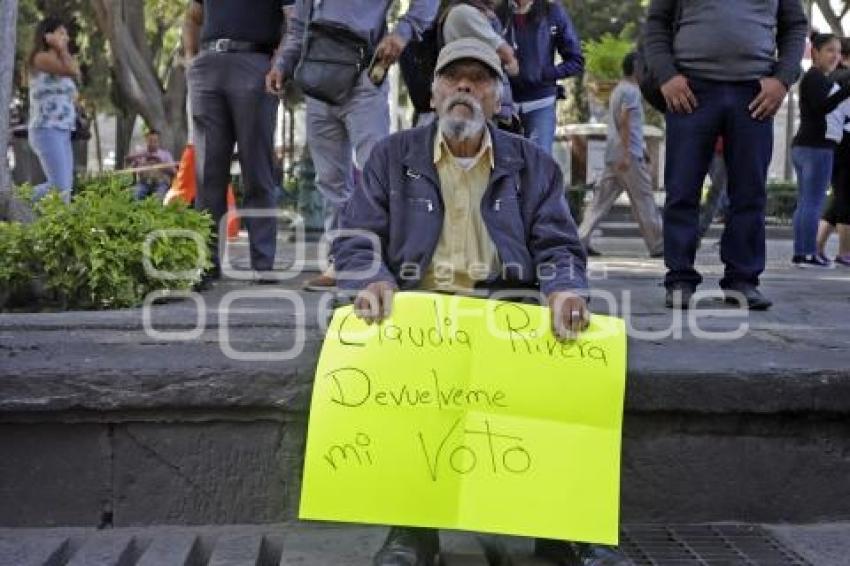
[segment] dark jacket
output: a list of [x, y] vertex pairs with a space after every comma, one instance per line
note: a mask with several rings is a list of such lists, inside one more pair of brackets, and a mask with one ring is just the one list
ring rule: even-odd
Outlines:
[[808, 24], [800, 0], [652, 0], [648, 11], [645, 40], [645, 51], [648, 66], [662, 85], [679, 72], [691, 78], [732, 82], [756, 80], [767, 77], [775, 77], [789, 87], [797, 81], [801, 72], [800, 65], [804, 50]]
[[[335, 240], [332, 248], [339, 285], [342, 289], [359, 290], [376, 281], [392, 281], [404, 290], [415, 289], [430, 264], [442, 230], [444, 210], [436, 167], [432, 161], [437, 124], [390, 135], [375, 146], [363, 172], [363, 178], [345, 208], [341, 218], [341, 236]], [[520, 137], [491, 128], [495, 166], [481, 204], [482, 215], [503, 266], [502, 273], [487, 281], [483, 286], [517, 288], [539, 287], [546, 294], [563, 290], [581, 291], [587, 288], [585, 252], [580, 242], [565, 198], [563, 177], [556, 162], [534, 144]], [[368, 237], [345, 232], [359, 230], [374, 234], [380, 243], [380, 249], [375, 249]]]
[[[514, 98], [517, 102], [533, 101], [557, 95], [557, 81], [580, 74], [584, 68], [584, 60], [579, 39], [570, 18], [559, 2], [549, 2], [548, 8], [544, 11], [539, 21], [521, 26], [515, 25], [513, 15], [507, 23], [507, 41], [514, 47], [519, 62], [520, 72], [517, 77], [511, 77], [511, 85]], [[555, 60], [556, 52], [560, 55], [562, 62], [556, 65]]]
[[793, 146], [824, 148], [833, 148], [837, 146], [837, 142], [827, 137], [828, 125], [828, 115], [834, 111], [842, 103], [850, 97], [850, 86], [845, 82], [840, 84], [835, 81], [835, 74], [829, 77], [815, 67], [811, 67], [804, 76], [800, 84], [799, 91], [800, 124], [798, 131], [793, 140]]

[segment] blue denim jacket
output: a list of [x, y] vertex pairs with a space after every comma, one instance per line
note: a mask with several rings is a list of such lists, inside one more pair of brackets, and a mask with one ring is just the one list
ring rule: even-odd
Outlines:
[[[332, 247], [340, 289], [359, 290], [376, 281], [391, 281], [404, 290], [415, 289], [430, 264], [442, 230], [444, 211], [437, 171], [433, 161], [434, 137], [438, 133], [436, 124], [392, 134], [374, 147], [362, 178], [341, 216], [341, 234]], [[481, 203], [483, 219], [498, 252], [502, 270], [484, 283], [486, 287], [538, 288], [546, 294], [566, 290], [580, 292], [586, 289], [586, 256], [566, 201], [562, 175], [556, 162], [533, 143], [490, 126], [495, 160], [495, 167]], [[378, 250], [366, 235], [354, 234], [351, 229], [373, 234], [381, 244]]]

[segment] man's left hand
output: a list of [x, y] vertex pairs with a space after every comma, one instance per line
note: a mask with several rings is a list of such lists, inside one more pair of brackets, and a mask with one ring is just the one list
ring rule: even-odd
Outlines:
[[590, 322], [590, 315], [585, 298], [569, 291], [562, 291], [549, 294], [548, 301], [551, 312], [553, 333], [560, 340], [576, 339], [580, 333], [588, 327]]
[[752, 117], [757, 120], [766, 120], [774, 117], [780, 108], [788, 90], [784, 84], [779, 80], [772, 77], [760, 79], [761, 91], [748, 107], [752, 114]]
[[377, 47], [375, 57], [383, 62], [388, 66], [394, 64], [400, 57], [406, 45], [405, 41], [402, 37], [395, 33], [389, 33], [383, 38]]

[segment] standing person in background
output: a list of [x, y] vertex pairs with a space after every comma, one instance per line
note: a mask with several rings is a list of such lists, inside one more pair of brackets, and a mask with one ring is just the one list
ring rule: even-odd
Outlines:
[[242, 204], [245, 209], [268, 211], [268, 217], [244, 219], [250, 241], [250, 264], [259, 283], [270, 283], [276, 249], [277, 222], [273, 170], [273, 138], [279, 99], [265, 91], [265, 77], [270, 68], [273, 54], [282, 37], [284, 23], [283, 10], [289, 2], [278, 0], [258, 0], [251, 3], [249, 10], [241, 0], [218, 0], [211, 2], [191, 0], [183, 29], [183, 43], [187, 59], [191, 61], [187, 71], [196, 154], [196, 169], [198, 188], [195, 207], [211, 213], [216, 229], [212, 252], [214, 267], [205, 274], [199, 287], [203, 289], [220, 277], [220, 253], [227, 240], [222, 235], [221, 219], [227, 211], [227, 195], [234, 144], [238, 144], [243, 193]]
[[[556, 101], [559, 94], [557, 81], [580, 74], [585, 67], [579, 39], [572, 23], [561, 3], [548, 0], [505, 0], [502, 10], [502, 19], [506, 22], [507, 38], [513, 46], [519, 61], [519, 74], [511, 78], [512, 91], [526, 136], [551, 154], [556, 128]], [[555, 65], [556, 52], [562, 61]]]
[[836, 69], [840, 59], [840, 41], [835, 35], [815, 33], [811, 36], [813, 64], [802, 79], [800, 87], [800, 126], [792, 145], [792, 158], [798, 181], [798, 203], [793, 217], [794, 231], [794, 255], [791, 262], [798, 267], [832, 268], [832, 263], [817, 251], [818, 220], [822, 211], [833, 170], [834, 157], [845, 121], [840, 117], [836, 141], [829, 131], [830, 116], [842, 102], [850, 98], [850, 84], [838, 85], [830, 76]]
[[652, 180], [645, 155], [643, 130], [644, 118], [642, 99], [635, 75], [635, 63], [636, 53], [632, 52], [625, 57], [622, 64], [623, 78], [612, 92], [607, 128], [606, 166], [594, 193], [593, 199], [579, 228], [579, 236], [589, 253], [591, 236], [598, 223], [608, 212], [623, 190], [627, 191], [632, 207], [651, 257], [663, 257], [663, 242], [661, 218], [652, 193]]
[[[817, 252], [820, 257], [826, 258], [826, 245], [833, 232], [837, 232], [839, 236], [839, 249], [834, 261], [838, 265], [850, 268], [850, 117], [843, 116], [844, 120], [842, 141], [836, 149], [832, 181], [832, 197], [819, 225], [817, 240]], [[842, 62], [837, 70], [832, 74], [832, 78], [840, 83], [850, 80], [850, 38], [841, 38], [841, 46]]]
[[729, 303], [743, 303], [752, 310], [766, 310], [773, 304], [757, 289], [766, 263], [765, 215], [767, 174], [773, 151], [773, 119], [791, 86], [799, 76], [808, 25], [800, 0], [734, 0], [702, 0], [698, 3], [675, 0], [652, 0], [649, 9], [644, 43], [647, 63], [667, 104], [665, 182], [667, 197], [663, 216], [667, 291], [664, 303], [670, 308], [688, 308], [702, 277], [694, 267], [699, 238], [699, 209], [701, 192], [718, 136], [724, 138], [724, 156], [728, 171], [729, 212], [721, 243], [721, 257], [726, 269], [720, 284]]
[[491, 46], [499, 56], [505, 71], [503, 80], [500, 109], [494, 117], [495, 122], [503, 129], [509, 130], [519, 125], [513, 123], [516, 110], [512, 95], [509, 77], [517, 76], [519, 72], [519, 64], [513, 49], [505, 39], [502, 25], [495, 12], [495, 0], [453, 0], [447, 9], [441, 28], [443, 40], [440, 46], [462, 38], [473, 38], [481, 40]]
[[29, 142], [37, 156], [47, 180], [34, 188], [34, 198], [38, 200], [46, 195], [51, 188], [57, 189], [65, 203], [70, 202], [73, 179], [73, 157], [71, 137], [75, 127], [76, 118], [75, 101], [77, 94], [75, 81], [80, 79], [79, 65], [69, 50], [69, 37], [66, 27], [60, 19], [48, 16], [37, 25], [34, 36], [34, 45], [28, 59], [30, 77], [29, 82], [30, 113], [29, 128]]
[[409, 96], [414, 108], [413, 128], [428, 124], [437, 116], [431, 102], [431, 91], [433, 72], [440, 49], [447, 43], [463, 38], [477, 38], [495, 49], [502, 62], [506, 75], [503, 80], [501, 108], [494, 119], [501, 128], [508, 130], [519, 129], [508, 76], [517, 74], [519, 69], [514, 50], [505, 40], [503, 25], [496, 13], [494, 0], [443, 0], [436, 20], [418, 41], [411, 41], [405, 49], [399, 61], [401, 73], [407, 87]]
[[[333, 104], [308, 96], [306, 103], [307, 137], [316, 172], [316, 185], [326, 201], [325, 230], [329, 232], [339, 228], [339, 215], [353, 192], [356, 175], [352, 175], [352, 154], [355, 168], [362, 171], [375, 144], [390, 133], [388, 85], [382, 81], [373, 82], [365, 69], [345, 101], [340, 104]], [[280, 50], [274, 67], [267, 77], [269, 91], [280, 93], [286, 80], [291, 80], [302, 55], [305, 35], [310, 33], [310, 23], [331, 24], [348, 30], [367, 41], [375, 63], [386, 71], [398, 59], [407, 43], [413, 38], [418, 38], [431, 24], [437, 14], [438, 0], [411, 0], [408, 11], [400, 17], [393, 31], [387, 33], [387, 16], [393, 0], [296, 0], [293, 20], [285, 43]], [[332, 265], [327, 271], [307, 284], [307, 290], [330, 290], [336, 286], [335, 272]]]

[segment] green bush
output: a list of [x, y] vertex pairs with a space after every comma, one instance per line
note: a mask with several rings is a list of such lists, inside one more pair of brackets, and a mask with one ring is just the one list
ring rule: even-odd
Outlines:
[[774, 182], [767, 185], [767, 193], [766, 216], [782, 220], [790, 220], [793, 215], [797, 202], [797, 184], [790, 182]]
[[[64, 308], [96, 309], [129, 307], [140, 304], [150, 291], [169, 289], [187, 289], [199, 279], [201, 270], [210, 266], [207, 250], [212, 231], [212, 222], [208, 216], [181, 205], [162, 206], [155, 198], [134, 201], [124, 179], [107, 177], [87, 181], [67, 206], [54, 192], [35, 204], [37, 218], [32, 224], [24, 226], [5, 225], [2, 230], [4, 242], [0, 242], [0, 250], [23, 246], [24, 259], [0, 252], [0, 275], [12, 281], [40, 279], [50, 301]], [[146, 239], [159, 230], [180, 230], [196, 234], [201, 246], [189, 236], [175, 234], [149, 239], [149, 264], [157, 270], [170, 273], [185, 272], [175, 279], [160, 279], [145, 270], [144, 253]]]
[[22, 291], [29, 284], [32, 268], [30, 264], [31, 252], [32, 247], [29, 241], [29, 233], [26, 226], [17, 222], [0, 222], [0, 305], [11, 296]]
[[589, 40], [582, 43], [586, 62], [585, 67], [591, 77], [598, 80], [617, 81], [622, 77], [622, 62], [626, 55], [633, 50], [633, 42], [626, 37], [626, 31], [622, 34], [616, 36], [610, 33], [606, 33], [597, 40]]

